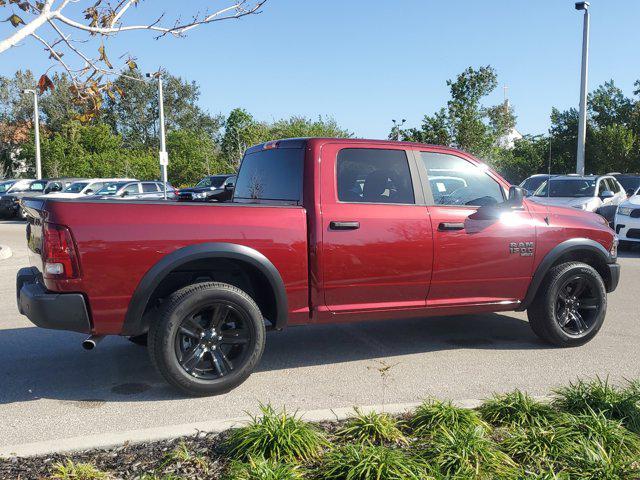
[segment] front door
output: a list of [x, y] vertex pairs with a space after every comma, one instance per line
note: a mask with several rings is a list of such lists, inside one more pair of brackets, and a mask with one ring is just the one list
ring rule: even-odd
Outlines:
[[501, 303], [512, 304], [525, 297], [532, 273], [535, 248], [535, 226], [530, 214], [525, 208], [504, 210], [497, 218], [483, 219], [476, 213], [481, 206], [497, 206], [506, 200], [505, 188], [486, 167], [462, 156], [454, 155], [446, 151], [425, 151], [416, 151], [418, 163], [423, 180], [434, 232], [434, 266], [427, 306], [436, 307]]
[[322, 255], [320, 260], [325, 303], [325, 309], [332, 313], [387, 311], [392, 315], [394, 309], [424, 308], [433, 260], [433, 249], [431, 223], [424, 201], [416, 165], [412, 155], [401, 147], [358, 144], [358, 148], [346, 147], [343, 143], [323, 145], [321, 157]]

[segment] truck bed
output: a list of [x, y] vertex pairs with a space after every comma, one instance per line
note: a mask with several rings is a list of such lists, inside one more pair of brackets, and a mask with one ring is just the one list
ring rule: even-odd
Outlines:
[[165, 256], [187, 246], [211, 242], [227, 242], [252, 248], [264, 255], [277, 269], [283, 279], [288, 301], [289, 324], [299, 324], [308, 322], [308, 261], [306, 212], [303, 207], [248, 204], [205, 204], [156, 201], [133, 201], [38, 199], [30, 199], [23, 202], [29, 216], [30, 248], [37, 251], [43, 221], [64, 225], [70, 228], [77, 247], [81, 269], [80, 277], [72, 280], [43, 280], [47, 289], [57, 292], [76, 292], [85, 295], [92, 310], [90, 314], [94, 323], [100, 323], [102, 333], [120, 333], [132, 295], [144, 275]]

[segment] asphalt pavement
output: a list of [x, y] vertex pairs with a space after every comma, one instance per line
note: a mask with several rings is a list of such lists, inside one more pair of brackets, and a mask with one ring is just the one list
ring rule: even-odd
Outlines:
[[[606, 323], [597, 337], [585, 346], [573, 349], [554, 349], [540, 342], [530, 330], [524, 313], [491, 314], [457, 317], [301, 327], [268, 334], [266, 350], [257, 372], [238, 388], [223, 396], [196, 399], [183, 397], [165, 384], [149, 363], [146, 349], [117, 337], [107, 338], [91, 353], [80, 348], [84, 335], [35, 328], [26, 318], [19, 315], [15, 303], [15, 272], [28, 264], [24, 223], [0, 221], [0, 244], [10, 246], [13, 256], [0, 262], [0, 447], [57, 439], [229, 419], [257, 410], [259, 402], [269, 402], [292, 411], [417, 402], [429, 396], [454, 399], [478, 399], [517, 388], [539, 395], [547, 394], [554, 388], [581, 377], [608, 376], [615, 382], [628, 378], [640, 378], [640, 250], [621, 253], [622, 277], [618, 290], [611, 295]], [[390, 365], [387, 376], [380, 374], [380, 369]]]

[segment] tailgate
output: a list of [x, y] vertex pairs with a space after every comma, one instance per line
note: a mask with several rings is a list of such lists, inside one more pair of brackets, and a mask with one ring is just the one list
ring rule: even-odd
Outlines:
[[26, 228], [26, 236], [29, 252], [28, 251], [30, 265], [37, 268], [41, 273], [43, 269], [42, 251], [43, 245], [43, 225], [46, 212], [44, 209], [45, 201], [37, 198], [28, 198], [22, 200], [22, 205], [26, 214], [27, 225]]

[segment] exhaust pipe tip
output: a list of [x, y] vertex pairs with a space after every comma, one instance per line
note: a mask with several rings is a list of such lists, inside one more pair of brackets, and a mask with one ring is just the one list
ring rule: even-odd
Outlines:
[[90, 336], [82, 342], [82, 346], [85, 350], [89, 351], [95, 349], [98, 344], [104, 337], [102, 336]]

